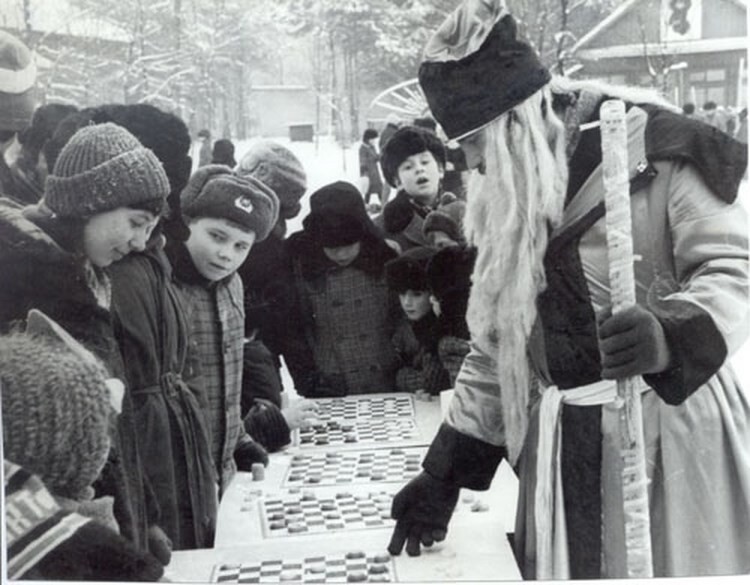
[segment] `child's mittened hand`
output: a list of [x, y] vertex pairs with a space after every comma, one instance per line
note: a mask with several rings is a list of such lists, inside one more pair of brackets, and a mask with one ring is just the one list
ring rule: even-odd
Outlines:
[[234, 458], [239, 471], [252, 471], [252, 463], [261, 463], [266, 467], [269, 461], [268, 454], [264, 447], [255, 441], [249, 441], [240, 445], [235, 449]]

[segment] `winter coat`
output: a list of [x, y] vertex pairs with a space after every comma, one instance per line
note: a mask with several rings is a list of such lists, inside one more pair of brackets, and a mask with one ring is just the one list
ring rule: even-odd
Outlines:
[[7, 577], [12, 580], [58, 581], [157, 581], [163, 574], [163, 566], [145, 551], [140, 551], [113, 530], [79, 514], [61, 509], [40, 479], [17, 465], [4, 460], [4, 508], [7, 521], [5, 530], [8, 556]]
[[395, 252], [380, 239], [363, 239], [360, 255], [351, 265], [342, 268], [329, 261], [319, 246], [303, 231], [293, 235], [287, 240], [295, 283], [296, 305], [295, 309], [302, 331], [301, 341], [307, 344], [294, 354], [285, 353], [285, 359], [295, 380], [296, 389], [302, 396], [315, 397], [324, 395], [335, 396], [394, 391], [396, 358], [391, 342], [398, 316], [398, 303], [388, 289], [384, 276], [384, 263], [396, 256]]
[[374, 147], [366, 143], [361, 143], [359, 150], [359, 172], [360, 176], [367, 176], [369, 180], [368, 192], [366, 196], [372, 192], [380, 196], [383, 190], [383, 183], [381, 177], [378, 163], [380, 158]]
[[201, 410], [200, 381], [194, 348], [189, 348], [189, 329], [184, 302], [173, 281], [171, 267], [163, 251], [155, 249], [143, 254], [133, 254], [112, 266], [113, 296], [113, 310], [116, 320], [116, 331], [126, 369], [127, 388], [135, 406], [136, 422], [144, 469], [154, 490], [161, 510], [161, 526], [177, 550], [212, 547], [217, 512], [216, 473], [211, 455], [205, 419]]
[[[94, 277], [92, 271], [97, 272], [100, 282], [109, 283], [104, 274], [91, 268], [80, 257], [65, 250], [58, 242], [65, 239], [47, 217], [29, 208], [23, 210], [10, 200], [0, 198], [0, 331], [7, 332], [12, 326], [23, 326], [29, 309], [35, 308], [45, 313], [101, 359], [114, 377], [122, 377], [122, 364], [113, 330], [110, 310], [100, 305], [89, 283]], [[97, 496], [114, 496], [114, 511], [121, 533], [140, 550], [146, 550], [148, 526], [159, 522], [159, 509], [142, 471], [141, 455], [135, 440], [136, 432], [132, 402], [127, 392], [122, 402], [122, 411], [113, 424], [111, 435], [112, 444], [108, 461], [95, 485]]]
[[425, 219], [430, 212], [436, 209], [441, 198], [437, 196], [433, 206], [428, 207], [415, 203], [411, 197], [403, 190], [399, 190], [396, 196], [386, 204], [381, 215], [374, 218], [374, 223], [383, 231], [386, 238], [399, 244], [402, 252], [417, 246], [429, 246], [422, 229]]
[[434, 314], [431, 312], [419, 321], [413, 322], [404, 320], [398, 326], [392, 340], [399, 362], [396, 374], [396, 389], [400, 391], [413, 392], [420, 390], [435, 395], [450, 387], [449, 373], [443, 366], [438, 355], [438, 321]]
[[222, 494], [226, 489], [237, 470], [234, 458], [235, 449], [243, 443], [252, 441], [243, 427], [240, 411], [240, 403], [245, 319], [243, 303], [243, 291], [240, 277], [236, 273], [215, 283], [210, 283], [198, 273], [184, 244], [171, 242], [167, 247], [167, 253], [173, 267], [176, 284], [184, 299], [185, 319], [190, 325], [191, 342], [195, 344], [200, 365], [202, 386], [201, 393], [205, 402], [203, 410], [208, 427], [212, 458], [216, 465]]
[[[726, 359], [745, 341], [748, 310], [748, 230], [745, 213], [735, 198], [740, 178], [746, 166], [747, 154], [727, 137], [707, 136], [694, 126], [684, 127], [680, 116], [646, 106], [632, 108], [628, 115], [634, 253], [644, 259], [635, 265], [637, 303], [650, 308], [663, 326], [673, 361], [665, 372], [642, 376], [646, 391], [641, 394], [654, 576], [724, 575], [750, 572], [750, 401], [738, 384]], [[553, 546], [566, 542], [571, 578], [624, 576], [625, 561], [617, 413], [614, 402], [598, 406], [565, 405], [565, 392], [601, 379], [595, 312], [610, 303], [601, 167], [597, 165], [588, 178], [580, 181], [559, 226], [551, 236], [545, 259], [547, 287], [538, 302], [543, 343], [530, 342], [531, 358], [543, 384], [555, 384], [563, 396], [561, 419], [561, 473], [564, 513], [567, 530], [543, 532], [554, 536]], [[459, 376], [440, 447], [429, 454], [424, 466], [440, 477], [446, 475], [456, 443], [450, 437], [453, 429], [491, 446], [505, 443], [495, 362], [491, 356], [472, 346]], [[535, 505], [540, 408], [534, 407], [519, 464], [520, 480], [515, 550], [525, 578], [538, 577]], [[473, 474], [490, 478], [496, 466], [486, 458], [472, 468]], [[595, 147], [583, 138], [578, 151]], [[481, 404], [480, 418], [472, 409]]]

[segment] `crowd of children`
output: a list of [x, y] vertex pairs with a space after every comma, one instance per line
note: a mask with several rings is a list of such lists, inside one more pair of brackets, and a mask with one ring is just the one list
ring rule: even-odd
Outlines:
[[[325, 185], [310, 195], [310, 209], [299, 232], [287, 236], [286, 222], [299, 214], [307, 186], [306, 172], [291, 150], [270, 140], [257, 140], [237, 164], [231, 142], [215, 141], [212, 155], [191, 174], [190, 135], [182, 119], [152, 106], [111, 104], [85, 109], [49, 104], [33, 109], [30, 94], [21, 101], [25, 118], [12, 120], [5, 139], [20, 143], [20, 154], [4, 176], [0, 206], [0, 326], [3, 425], [10, 574], [13, 578], [147, 580], [159, 578], [173, 551], [213, 546], [218, 503], [237, 470], [247, 471], [290, 442], [292, 430], [316, 421], [317, 404], [309, 398], [395, 391], [436, 393], [450, 387], [457, 371], [451, 357], [468, 352], [465, 312], [473, 257], [461, 233], [462, 200], [441, 191], [446, 151], [434, 132], [407, 124], [393, 133], [379, 158], [375, 147], [376, 131], [368, 134], [370, 163], [383, 165], [388, 183], [399, 192], [374, 220], [359, 187], [341, 180]], [[286, 401], [280, 371], [282, 357], [292, 375], [299, 400]], [[375, 166], [366, 192], [382, 193]], [[16, 38], [0, 38], [23, 55], [28, 51]], [[430, 286], [436, 268], [451, 284]], [[0, 87], [0, 99], [18, 100], [18, 95]], [[26, 496], [44, 504], [24, 506]], [[40, 523], [50, 528], [35, 539]], [[444, 351], [451, 338], [462, 342]]]

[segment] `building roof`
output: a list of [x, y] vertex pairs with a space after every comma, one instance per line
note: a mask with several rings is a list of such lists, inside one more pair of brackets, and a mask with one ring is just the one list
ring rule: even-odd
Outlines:
[[[634, 8], [641, 0], [626, 0], [621, 4], [608, 16], [575, 43], [570, 51], [584, 58], [620, 57], [635, 56], [630, 54], [632, 45], [623, 45], [585, 50], [585, 47], [594, 39], [613, 26]], [[704, 39], [688, 41], [674, 41], [658, 44], [659, 48], [663, 50], [665, 44], [669, 45], [670, 52], [678, 53], [699, 52], [708, 52], [716, 50], [746, 49], [747, 45], [747, 37], [739, 38]], [[748, 0], [727, 0], [747, 10]], [[643, 43], [639, 41], [637, 53], [642, 55], [643, 49]], [[658, 43], [654, 43], [655, 48]]]

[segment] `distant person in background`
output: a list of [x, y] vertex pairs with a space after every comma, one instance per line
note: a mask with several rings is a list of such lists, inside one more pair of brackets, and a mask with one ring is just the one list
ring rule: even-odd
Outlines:
[[738, 113], [738, 124], [736, 133], [735, 138], [740, 141], [747, 144], [748, 140], [747, 112], [747, 107], [745, 107]]
[[[368, 212], [374, 213], [378, 212], [382, 209], [383, 201], [383, 184], [380, 173], [379, 166], [379, 154], [374, 143], [378, 137], [378, 133], [375, 129], [369, 128], [364, 131], [361, 144], [359, 150], [359, 162], [360, 186]], [[375, 203], [371, 205], [370, 202], [371, 195], [375, 195], [377, 199]]]
[[37, 71], [31, 52], [20, 40], [4, 31], [0, 31], [0, 194], [24, 204], [30, 203], [17, 194], [16, 182], [6, 159], [6, 154], [13, 144], [17, 134], [30, 125], [36, 104], [34, 92]]
[[[378, 145], [378, 152], [382, 154], [386, 144], [395, 133], [402, 126], [402, 121], [396, 113], [390, 113], [386, 118], [386, 123], [380, 134]], [[385, 206], [390, 197], [391, 187], [386, 180], [383, 187], [382, 205]], [[385, 176], [383, 167], [381, 162], [381, 170]]]
[[207, 129], [203, 129], [198, 132], [198, 138], [200, 142], [198, 161], [198, 166], [200, 167], [211, 163], [212, 151], [211, 132]]
[[10, 168], [15, 180], [16, 191], [13, 197], [22, 204], [35, 204], [41, 199], [48, 170], [47, 162], [43, 150], [44, 145], [52, 136], [59, 123], [67, 116], [77, 111], [76, 107], [70, 105], [53, 103], [40, 106], [34, 113], [31, 121], [31, 125], [19, 134], [18, 138], [21, 148], [17, 158]]
[[219, 164], [228, 166], [233, 169], [237, 164], [234, 157], [235, 151], [235, 147], [231, 140], [227, 139], [219, 139], [214, 142], [212, 154], [211, 164]]
[[310, 212], [303, 222], [303, 230], [292, 235], [287, 241], [296, 295], [294, 328], [285, 333], [290, 337], [299, 339], [301, 343], [294, 355], [288, 349], [284, 357], [299, 394], [306, 397], [341, 396], [394, 391], [396, 359], [391, 340], [400, 312], [395, 295], [389, 293], [385, 280], [385, 263], [396, 255], [367, 214], [362, 196], [353, 184], [339, 181], [322, 187], [310, 197]]
[[704, 122], [723, 131], [726, 131], [725, 122], [722, 112], [718, 110], [717, 104], [713, 101], [708, 101], [703, 105], [702, 119]]
[[695, 104], [690, 102], [686, 102], [682, 107], [683, 114], [687, 117], [693, 119], [699, 119], [699, 117], [696, 113], [695, 108]]
[[308, 424], [313, 420], [317, 406], [311, 400], [296, 400], [284, 405], [280, 358], [288, 344], [299, 341], [288, 333], [295, 327], [290, 311], [293, 295], [293, 285], [284, 242], [287, 229], [287, 221], [297, 217], [301, 209], [300, 201], [307, 188], [307, 175], [299, 159], [286, 147], [270, 140], [261, 140], [253, 143], [238, 165], [237, 173], [242, 176], [249, 175], [261, 181], [274, 191], [279, 200], [278, 220], [267, 238], [253, 246], [246, 260], [238, 270], [243, 282], [245, 295], [245, 336], [241, 410], [245, 428], [252, 437], [270, 451], [275, 451], [290, 443], [292, 430]]

